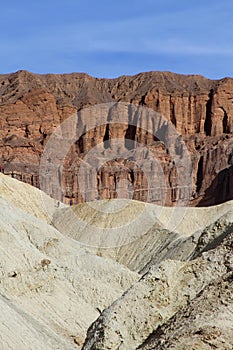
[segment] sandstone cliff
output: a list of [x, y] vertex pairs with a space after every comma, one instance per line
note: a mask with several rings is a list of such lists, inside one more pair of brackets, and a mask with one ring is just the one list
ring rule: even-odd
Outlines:
[[[233, 142], [231, 137], [233, 130], [233, 79], [227, 78], [217, 81], [212, 81], [200, 76], [186, 76], [165, 72], [154, 72], [142, 73], [132, 77], [126, 75], [116, 79], [97, 79], [82, 73], [58, 75], [37, 75], [24, 71], [0, 76], [0, 163], [6, 174], [41, 188], [40, 169], [40, 161], [47, 143], [57, 126], [73, 115], [77, 116], [78, 139], [74, 140], [62, 162], [60, 173], [45, 174], [45, 183], [43, 189], [50, 195], [67, 203], [72, 199], [73, 203], [106, 198], [128, 198], [168, 205], [210, 205], [219, 203], [233, 198], [232, 178], [233, 174]], [[151, 109], [174, 125], [177, 131], [176, 137], [171, 142], [176, 141], [175, 152], [180, 161], [174, 161], [174, 157], [160, 132], [165, 126], [164, 120], [158, 118], [158, 125], [152, 125], [150, 114]], [[91, 115], [92, 105], [110, 105], [103, 119], [103, 124], [98, 123], [98, 115]], [[123, 140], [123, 144], [114, 157], [108, 156], [106, 148], [116, 139]], [[119, 110], [118, 106], [127, 108], [128, 118], [123, 124], [120, 117], [118, 125], [111, 124]], [[145, 146], [148, 151], [146, 155], [138, 151], [136, 155], [129, 152], [131, 142]], [[88, 154], [95, 169], [87, 169], [81, 174], [79, 170], [82, 161]], [[101, 164], [94, 160], [100, 156], [95, 147], [103, 142], [104, 157]], [[185, 147], [191, 159], [192, 172], [184, 168]], [[178, 177], [179, 171], [192, 181], [188, 186], [181, 184]], [[59, 176], [62, 195], [53, 183], [53, 179]], [[141, 112], [136, 106], [147, 107], [146, 112]], [[58, 154], [62, 145], [58, 142], [55, 146]], [[156, 190], [151, 192], [150, 177]], [[51, 163], [55, 155], [51, 155]], [[84, 111], [89, 107], [89, 113]], [[186, 191], [185, 186], [190, 188]]]

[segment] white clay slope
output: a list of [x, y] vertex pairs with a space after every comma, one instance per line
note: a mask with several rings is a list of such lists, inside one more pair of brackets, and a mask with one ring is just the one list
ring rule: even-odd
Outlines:
[[[71, 207], [65, 206], [50, 198], [37, 189], [0, 174], [0, 349], [6, 350], [65, 349], [81, 349], [86, 337], [85, 349], [106, 349], [134, 350], [143, 344], [159, 324], [163, 323], [165, 328], [164, 332], [169, 336], [170, 326], [166, 326], [168, 320], [190, 301], [194, 301], [200, 292], [233, 269], [231, 255], [232, 239], [225, 245], [221, 243], [233, 230], [233, 218], [232, 201], [211, 208], [164, 208], [135, 201], [116, 200], [87, 203]], [[192, 260], [208, 249], [215, 249], [203, 257]], [[146, 273], [142, 278], [137, 272]]]
[[203, 247], [219, 236], [226, 234], [231, 226], [233, 221], [233, 201], [216, 206], [205, 208], [193, 208], [179, 207], [175, 208], [161, 207], [151, 204], [136, 201], [118, 200], [104, 200], [102, 201], [86, 203], [69, 208], [60, 209], [54, 213], [53, 225], [66, 235], [78, 241], [86, 246], [90, 251], [115, 260], [135, 271], [143, 273], [148, 271], [149, 267], [166, 259], [188, 260], [202, 244]]
[[[16, 191], [10, 195], [10, 201], [8, 201], [6, 191], [2, 197], [0, 188], [0, 297], [1, 308], [0, 339], [0, 349], [30, 350], [39, 349], [70, 349], [79, 348], [84, 340], [87, 328], [98, 317], [99, 313], [116, 299], [138, 279], [138, 275], [113, 261], [90, 254], [77, 242], [64, 236], [53, 227], [38, 218], [40, 217], [39, 206], [41, 193], [27, 185], [10, 179], [6, 179], [7, 186], [19, 190], [19, 195]], [[23, 201], [22, 192], [26, 195], [27, 191], [31, 194]], [[12, 204], [14, 197], [21, 209]], [[31, 208], [35, 211], [37, 218], [30, 214]], [[34, 200], [37, 204], [33, 204]]]

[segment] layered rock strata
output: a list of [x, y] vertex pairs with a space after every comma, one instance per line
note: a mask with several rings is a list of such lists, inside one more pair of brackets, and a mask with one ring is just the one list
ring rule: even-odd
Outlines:
[[[82, 73], [59, 75], [37, 75], [24, 71], [0, 76], [0, 146], [1, 150], [0, 163], [6, 174], [38, 187], [42, 187], [48, 194], [67, 203], [77, 203], [96, 199], [129, 198], [166, 205], [198, 205], [202, 206], [216, 204], [233, 198], [232, 180], [233, 148], [232, 134], [233, 128], [233, 80], [229, 78], [213, 81], [200, 76], [187, 76], [164, 72], [154, 72], [142, 73], [135, 76], [124, 76], [114, 79], [97, 79]], [[65, 156], [61, 154], [62, 143], [56, 143], [52, 146], [58, 152], [46, 153], [47, 161], [54, 165], [53, 171], [49, 174], [40, 165], [48, 143], [58, 126], [68, 120], [70, 116], [75, 116], [77, 129], [76, 138], [72, 139], [64, 131], [62, 135], [63, 141], [67, 138], [70, 143]], [[87, 158], [91, 166], [80, 172], [80, 167]], [[109, 155], [108, 150], [113, 150], [116, 139], [119, 148]], [[191, 167], [186, 167], [185, 157], [190, 157]], [[60, 189], [52, 182], [55, 177], [59, 183]], [[128, 117], [121, 118], [122, 113]], [[103, 149], [97, 150], [99, 144]], [[177, 131], [172, 130], [171, 124]], [[157, 121], [154, 125], [153, 118]]]

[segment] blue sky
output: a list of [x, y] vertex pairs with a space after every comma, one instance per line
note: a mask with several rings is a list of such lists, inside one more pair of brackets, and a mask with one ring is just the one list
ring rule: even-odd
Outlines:
[[37, 1], [27, 0], [1, 1], [0, 24], [0, 73], [6, 73], [24, 69], [37, 73], [46, 73], [85, 72], [96, 77], [114, 77], [125, 74], [129, 75], [151, 70], [170, 71], [186, 74], [201, 74], [207, 77], [215, 79], [233, 75], [233, 0], [192, 1], [176, 0], [111, 0], [66, 0], [62, 1], [44, 0]]

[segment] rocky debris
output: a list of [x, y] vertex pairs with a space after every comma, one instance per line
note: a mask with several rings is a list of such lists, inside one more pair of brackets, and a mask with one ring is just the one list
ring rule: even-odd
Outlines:
[[[213, 283], [219, 288], [214, 294], [217, 299], [221, 288], [221, 282], [224, 288], [226, 288], [227, 274], [231, 272], [232, 276], [233, 265], [232, 252], [233, 234], [230, 234], [216, 249], [203, 253], [201, 257], [189, 262], [172, 261], [166, 260], [158, 267], [153, 267], [134, 285], [108, 308], [104, 311], [88, 330], [86, 340], [82, 350], [113, 349], [135, 349], [141, 345], [151, 333], [163, 325], [174, 315], [180, 312], [181, 308], [191, 304], [202, 293], [206, 295], [205, 288], [210, 289]], [[225, 307], [225, 317], [227, 321], [226, 330], [226, 335], [230, 333], [230, 329], [232, 329], [232, 304], [230, 301], [230, 292], [226, 291], [226, 296], [228, 299], [228, 303]], [[213, 309], [213, 304], [203, 302], [204, 296], [202, 302], [207, 314], [213, 313], [212, 322], [213, 327], [214, 313], [222, 310]], [[218, 305], [221, 305], [221, 298], [218, 299]], [[200, 327], [201, 322], [197, 321]], [[229, 281], [233, 281], [231, 276]], [[229, 312], [227, 307], [229, 304]]]
[[139, 349], [150, 350], [154, 349], [158, 350], [173, 349], [195, 349], [193, 350], [219, 349], [230, 350], [233, 346], [232, 332], [233, 318], [233, 302], [232, 298], [233, 286], [233, 273], [226, 274], [223, 278], [212, 283], [207, 287], [193, 300], [185, 307], [179, 311], [166, 323], [155, 331], [150, 336]]
[[192, 253], [189, 258], [194, 259], [199, 256], [204, 252], [215, 248], [221, 243], [223, 239], [233, 232], [233, 213], [232, 211], [228, 211], [215, 222], [212, 224], [206, 227], [201, 233], [197, 239], [197, 234], [196, 237], [197, 241], [196, 242], [197, 244], [194, 251]]
[[[75, 140], [66, 157], [60, 174], [63, 190], [62, 197], [53, 185], [54, 173], [45, 188], [46, 192], [53, 197], [69, 204], [71, 198], [74, 203], [98, 199], [122, 198], [129, 197], [135, 199], [159, 204], [174, 205], [185, 199], [192, 206], [203, 206], [217, 204], [233, 198], [232, 181], [232, 151], [233, 111], [232, 107], [233, 95], [233, 80], [228, 77], [214, 82], [199, 76], [187, 76], [164, 72], [154, 72], [142, 73], [135, 76], [123, 76], [116, 79], [99, 79], [91, 77], [86, 74], [38, 75], [23, 71], [0, 76], [0, 141], [1, 155], [0, 162], [6, 174], [37, 187], [41, 186], [39, 175], [40, 162], [45, 146], [58, 125], [72, 115], [78, 115], [78, 128], [81, 136]], [[175, 125], [178, 135], [181, 135], [190, 153], [193, 171], [191, 193], [185, 193], [185, 188], [180, 188], [177, 170], [180, 166], [162, 142], [153, 135], [155, 130], [147, 116], [129, 112], [129, 117], [125, 124], [112, 126], [108, 121], [113, 119], [114, 109], [110, 108], [103, 125], [93, 125], [93, 121], [98, 119], [95, 114], [86, 119], [84, 109], [95, 105], [120, 103], [148, 107]], [[93, 150], [99, 144], [109, 142], [116, 138], [121, 138], [125, 144], [124, 152], [120, 151], [116, 159], [105, 159], [96, 172], [87, 171], [81, 178], [77, 177], [82, 161], [92, 149], [93, 154], [92, 165], [96, 154]], [[150, 185], [144, 169], [141, 169], [139, 159], [145, 163], [151, 178], [156, 172], [156, 167], [151, 158], [136, 156], [132, 161], [127, 149], [127, 139], [145, 145], [160, 165], [166, 190], [150, 192]], [[176, 151], [181, 160], [184, 155], [184, 148], [178, 140]], [[155, 187], [159, 189], [163, 188], [155, 175]], [[84, 192], [80, 186], [79, 181], [84, 184]]]
[[157, 350], [182, 349], [205, 350], [210, 349], [231, 350], [233, 346], [232, 328], [233, 322], [233, 275], [232, 272], [227, 274], [219, 280], [218, 279], [206, 287], [198, 296], [179, 311], [165, 324], [150, 335], [143, 345], [137, 348], [143, 350]]

